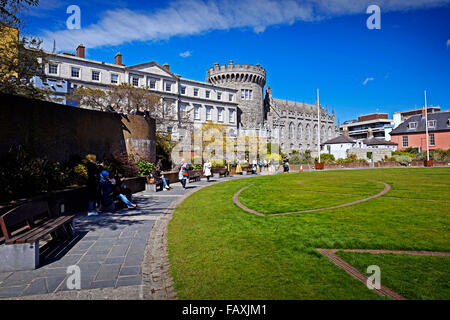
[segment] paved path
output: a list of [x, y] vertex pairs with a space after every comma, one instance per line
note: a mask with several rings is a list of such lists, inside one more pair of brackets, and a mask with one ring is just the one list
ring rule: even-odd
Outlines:
[[[0, 273], [0, 299], [109, 299], [174, 299], [176, 294], [172, 287], [167, 256], [167, 227], [173, 211], [187, 196], [204, 187], [215, 183], [238, 178], [238, 177], [215, 179], [208, 183], [203, 181], [188, 184], [187, 190], [183, 190], [180, 183], [173, 184], [174, 190], [159, 192], [141, 192], [134, 195], [134, 202], [138, 204], [138, 210], [132, 211], [125, 209], [90, 217], [80, 216], [74, 220], [75, 234], [74, 238], [56, 246], [40, 251], [44, 258], [38, 270]], [[72, 291], [67, 288], [67, 267], [77, 265], [81, 271], [81, 290]]]

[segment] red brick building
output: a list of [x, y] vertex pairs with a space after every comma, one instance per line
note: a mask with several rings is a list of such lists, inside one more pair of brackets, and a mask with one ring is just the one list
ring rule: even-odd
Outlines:
[[[398, 143], [398, 150], [400, 151], [411, 147], [414, 148], [419, 148], [420, 152], [426, 150], [426, 141], [425, 116], [421, 115], [416, 115], [409, 118], [402, 123], [390, 133], [392, 142]], [[443, 149], [445, 150], [450, 149], [450, 110], [440, 112], [430, 113], [427, 115], [428, 121], [429, 145], [429, 149]]]

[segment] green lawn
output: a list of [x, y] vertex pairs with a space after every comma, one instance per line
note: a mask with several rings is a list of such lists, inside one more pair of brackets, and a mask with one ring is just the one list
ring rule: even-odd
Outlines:
[[450, 270], [450, 257], [414, 256], [403, 254], [380, 254], [362, 253], [344, 252], [340, 251], [336, 254], [365, 274], [368, 266], [372, 265], [376, 265], [380, 267], [381, 277], [381, 283], [391, 289], [408, 299], [432, 299], [437, 300], [450, 298], [450, 279], [448, 273]]
[[[174, 284], [179, 298], [184, 299], [379, 299], [380, 297], [317, 252], [315, 248], [340, 248], [450, 251], [450, 168], [425, 168], [421, 169], [387, 169], [311, 172], [283, 174], [230, 181], [210, 186], [193, 194], [177, 208], [169, 226], [169, 257]], [[240, 201], [248, 207], [264, 213], [286, 212], [325, 207], [361, 199], [379, 192], [385, 188], [382, 184], [374, 183], [371, 179], [388, 183], [393, 187], [389, 193], [379, 198], [344, 208], [292, 215], [260, 217], [244, 211], [235, 205], [232, 199], [233, 195], [244, 186], [251, 186], [240, 194]], [[412, 199], [433, 199], [436, 201], [410, 200]]]

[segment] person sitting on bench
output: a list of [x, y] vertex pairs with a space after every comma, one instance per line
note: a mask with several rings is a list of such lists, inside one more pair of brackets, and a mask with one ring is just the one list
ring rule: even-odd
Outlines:
[[137, 205], [132, 203], [131, 200], [131, 190], [123, 186], [123, 180], [125, 179], [122, 174], [123, 173], [118, 172], [117, 173], [114, 179], [112, 179], [113, 187], [113, 195], [115, 199], [119, 199], [122, 202], [127, 206], [129, 210], [133, 210], [137, 208]]
[[[162, 175], [159, 163], [158, 165], [156, 165], [150, 175], [150, 178], [153, 178], [155, 181], [155, 183], [160, 183], [161, 180], [163, 184], [163, 190], [171, 190], [172, 188], [170, 187], [168, 182], [166, 178]], [[149, 181], [148, 177], [147, 180]]]

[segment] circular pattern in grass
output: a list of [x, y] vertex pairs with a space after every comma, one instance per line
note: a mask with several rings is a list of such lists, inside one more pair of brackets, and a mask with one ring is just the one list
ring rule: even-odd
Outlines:
[[[277, 202], [273, 202], [274, 194], [270, 195], [266, 194], [263, 201], [256, 203], [257, 206], [261, 208], [262, 212], [257, 210], [252, 209], [248, 206], [240, 201], [239, 196], [254, 185], [245, 186], [235, 193], [233, 197], [234, 202], [245, 211], [261, 216], [270, 215], [284, 215], [296, 213], [302, 213], [319, 211], [339, 208], [353, 205], [367, 201], [381, 196], [389, 192], [391, 187], [386, 183], [374, 180], [367, 180], [376, 183], [383, 184], [385, 188], [380, 192], [371, 196], [357, 199], [359, 195], [348, 193], [341, 193], [313, 190], [294, 190], [294, 194], [287, 192], [285, 188], [282, 193], [276, 194]], [[246, 193], [246, 203], [255, 204], [254, 199], [261, 199], [251, 191]], [[283, 208], [292, 208], [292, 201], [298, 200], [296, 209], [290, 211]], [[299, 211], [298, 204], [303, 205]], [[301, 181], [296, 184], [304, 185]], [[277, 192], [272, 189], [271, 192]], [[268, 203], [266, 199], [270, 199]]]

